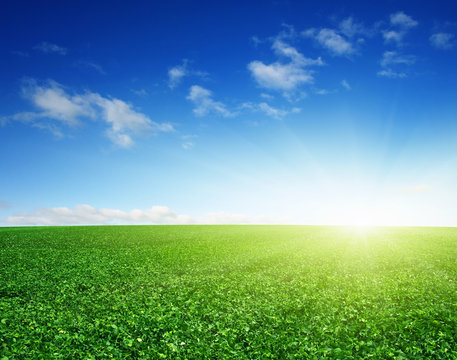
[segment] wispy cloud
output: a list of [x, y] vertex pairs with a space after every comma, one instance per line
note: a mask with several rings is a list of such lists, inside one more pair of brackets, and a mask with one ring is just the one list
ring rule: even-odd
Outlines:
[[137, 136], [145, 134], [155, 134], [159, 132], [168, 132], [173, 131], [173, 126], [168, 123], [159, 123], [152, 121], [149, 117], [142, 113], [135, 111], [131, 105], [121, 100], [115, 98], [111, 99], [105, 98], [97, 94], [93, 94], [88, 95], [91, 103], [99, 107], [101, 111], [101, 116], [111, 127], [106, 132], [107, 135], [113, 142], [121, 147], [131, 147], [134, 143], [132, 136]]
[[352, 38], [358, 36], [371, 36], [372, 34], [372, 30], [368, 29], [366, 26], [361, 23], [356, 21], [353, 17], [349, 17], [344, 19], [339, 23], [339, 24], [338, 28], [340, 33], [345, 35], [348, 38]]
[[268, 116], [279, 120], [290, 114], [295, 114], [300, 113], [301, 109], [297, 107], [293, 107], [291, 110], [287, 110], [276, 108], [270, 105], [265, 102], [257, 103], [247, 102], [241, 105], [241, 109], [246, 109], [253, 112], [259, 112], [264, 114]]
[[377, 75], [381, 77], [385, 77], [393, 79], [398, 78], [405, 78], [407, 77], [407, 73], [395, 71], [391, 69], [384, 69], [377, 72]]
[[260, 110], [261, 111], [267, 115], [277, 119], [279, 119], [283, 117], [289, 113], [287, 111], [278, 109], [271, 106], [266, 103], [263, 102], [258, 105], [258, 107]]
[[302, 31], [301, 35], [306, 38], [313, 39], [316, 44], [325, 49], [333, 56], [351, 57], [359, 52], [360, 45], [364, 43], [366, 37], [372, 37], [375, 33], [373, 29], [366, 26], [352, 17], [347, 17], [339, 22], [337, 26], [333, 28], [324, 27], [320, 28], [312, 28]]
[[47, 54], [51, 53], [55, 53], [61, 55], [66, 55], [67, 53], [67, 49], [56, 44], [44, 41], [38, 44], [34, 47], [34, 49], [42, 52]]
[[131, 92], [136, 95], [142, 97], [144, 97], [148, 95], [148, 94], [147, 90], [143, 89], [131, 89]]
[[168, 79], [169, 77], [168, 84], [171, 90], [178, 86], [182, 79], [184, 77], [187, 75], [187, 71], [186, 64], [176, 66], [168, 70]]
[[11, 51], [12, 54], [20, 57], [26, 58], [30, 56], [28, 52], [22, 51], [15, 50]]
[[77, 126], [85, 119], [102, 120], [110, 126], [105, 133], [113, 142], [121, 147], [131, 147], [134, 143], [132, 136], [139, 135], [173, 131], [173, 125], [166, 123], [158, 123], [153, 121], [147, 116], [133, 109], [132, 105], [115, 98], [106, 98], [96, 93], [88, 92], [81, 94], [70, 94], [59, 84], [51, 80], [41, 85], [33, 80], [29, 80], [23, 87], [23, 95], [39, 110], [34, 112], [21, 112], [6, 118], [27, 123], [33, 126], [49, 130], [56, 136], [62, 136], [60, 125], [71, 127]]
[[221, 102], [213, 100], [213, 95], [211, 91], [202, 87], [198, 85], [193, 85], [190, 89], [187, 99], [193, 102], [195, 106], [193, 110], [194, 114], [198, 116], [203, 116], [209, 113], [216, 113], [221, 115], [224, 117], [229, 117], [235, 115], [226, 109], [226, 105]]
[[410, 16], [401, 11], [398, 12], [390, 15], [390, 23], [391, 27], [383, 31], [383, 36], [386, 43], [393, 43], [398, 46], [402, 46], [404, 38], [409, 31], [420, 24]]
[[415, 27], [419, 24], [419, 23], [410, 16], [401, 11], [398, 12], [390, 15], [390, 23], [395, 26], [397, 26], [404, 29], [407, 29]]
[[259, 106], [261, 110], [262, 111], [268, 115], [273, 117], [280, 118], [287, 115], [292, 114], [297, 114], [301, 112], [301, 108], [297, 107], [294, 107], [289, 110], [279, 110], [272, 107], [265, 103], [260, 103]]
[[351, 90], [351, 86], [350, 85], [347, 81], [348, 80], [342, 80], [340, 83], [342, 87], [346, 89], [347, 90]]
[[332, 55], [337, 56], [347, 56], [353, 54], [355, 50], [351, 42], [337, 32], [336, 30], [327, 28], [317, 29], [312, 28], [302, 32], [303, 36], [314, 39], [318, 44], [328, 50]]
[[185, 150], [189, 150], [195, 147], [195, 143], [194, 139], [197, 138], [197, 135], [185, 135], [181, 136], [182, 141], [183, 139], [182, 148]]
[[256, 47], [263, 42], [258, 36], [251, 36], [250, 40], [253, 44]]
[[387, 67], [400, 64], [405, 65], [411, 65], [415, 63], [417, 58], [413, 55], [402, 55], [395, 51], [385, 51], [379, 64], [383, 67]]
[[447, 50], [453, 48], [455, 44], [454, 39], [454, 35], [455, 34], [439, 32], [441, 33], [435, 33], [431, 35], [429, 39], [431, 44], [436, 48], [438, 49]]
[[268, 89], [282, 91], [286, 95], [297, 90], [297, 88], [303, 84], [312, 83], [314, 79], [312, 71], [307, 68], [311, 66], [322, 66], [324, 63], [321, 58], [313, 59], [303, 56], [297, 49], [286, 43], [281, 38], [277, 38], [273, 41], [272, 48], [276, 55], [289, 61], [288, 63], [278, 61], [270, 64], [266, 64], [261, 61], [255, 60], [248, 64], [248, 68], [252, 76], [259, 86]]
[[80, 60], [76, 62], [75, 61], [75, 66], [81, 69], [90, 69], [95, 71], [99, 73], [99, 74], [106, 75], [106, 73], [102, 66], [96, 63], [89, 61], [84, 60]]
[[68, 126], [74, 126], [79, 125], [81, 118], [95, 118], [96, 114], [86, 95], [77, 94], [71, 95], [67, 93], [61, 85], [54, 81], [49, 81], [41, 85], [34, 80], [26, 80], [22, 88], [22, 92], [25, 98], [32, 102], [32, 104], [42, 111], [36, 112], [18, 113], [20, 117], [22, 113], [26, 122], [39, 119], [49, 119], [56, 120], [61, 123]]
[[168, 70], [168, 85], [170, 89], [174, 89], [182, 83], [183, 78], [191, 76], [197, 76], [203, 78], [207, 77], [209, 75], [205, 72], [191, 69], [189, 66], [189, 60], [184, 59], [181, 65], [174, 66]]
[[184, 150], [188, 150], [192, 149], [195, 145], [195, 143], [191, 141], [186, 141], [182, 143], [182, 147]]
[[270, 100], [274, 99], [274, 96], [270, 94], [265, 93], [261, 93], [260, 96], [261, 97], [265, 99]]
[[315, 94], [320, 95], [328, 95], [335, 92], [334, 90], [322, 89], [316, 89], [314, 92]]
[[388, 30], [383, 32], [383, 36], [384, 38], [386, 43], [392, 42], [396, 42], [397, 44], [401, 44], [402, 41], [405, 34], [402, 32], [397, 31], [393, 30]]
[[312, 65], [321, 66], [325, 64], [320, 57], [316, 59], [307, 58], [302, 55], [298, 50], [290, 45], [279, 39], [277, 39], [272, 43], [272, 48], [278, 56], [282, 56], [288, 58], [295, 64], [303, 66], [314, 66]]
[[201, 216], [193, 217], [188, 215], [175, 213], [169, 208], [165, 206], [153, 206], [148, 209], [137, 209], [129, 211], [124, 211], [116, 209], [97, 209], [89, 205], [78, 205], [73, 208], [62, 207], [48, 208], [43, 208], [30, 212], [17, 213], [6, 218], [2, 222], [9, 225], [89, 225], [128, 224], [278, 224], [287, 223], [291, 219], [262, 216], [252, 216], [222, 212], [214, 212]]
[[405, 66], [413, 65], [416, 61], [416, 57], [413, 55], [404, 55], [400, 54], [396, 51], [385, 51], [380, 61], [380, 64], [383, 69], [377, 72], [378, 76], [386, 77], [391, 78], [403, 78], [407, 77], [407, 73], [405, 71]]

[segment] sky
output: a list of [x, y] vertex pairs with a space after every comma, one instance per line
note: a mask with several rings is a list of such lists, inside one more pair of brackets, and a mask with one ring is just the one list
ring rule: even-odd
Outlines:
[[453, 1], [226, 1], [4, 1], [0, 17], [0, 226], [104, 224], [293, 224], [457, 226], [457, 3]]

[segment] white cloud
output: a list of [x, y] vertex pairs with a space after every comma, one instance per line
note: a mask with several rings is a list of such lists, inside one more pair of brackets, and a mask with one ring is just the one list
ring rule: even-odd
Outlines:
[[7, 217], [3, 222], [8, 224], [17, 225], [80, 225], [85, 224], [89, 225], [100, 224], [110, 224], [151, 223], [156, 224], [175, 223], [177, 224], [190, 222], [190, 218], [184, 215], [178, 215], [172, 212], [168, 207], [162, 206], [155, 206], [145, 210], [134, 210], [127, 212], [111, 209], [97, 209], [89, 205], [78, 205], [72, 209], [66, 207], [50, 208], [44, 208], [38, 209], [32, 212], [26, 212], [20, 213]]
[[302, 55], [297, 49], [282, 41], [282, 40], [277, 39], [272, 43], [272, 48], [277, 55], [288, 57], [295, 64], [303, 66], [314, 66], [312, 65], [320, 66], [325, 65], [320, 56], [316, 59], [307, 58]]
[[454, 44], [453, 40], [455, 36], [453, 34], [447, 33], [436, 33], [431, 35], [429, 39], [431, 44], [435, 47], [439, 49], [443, 49], [444, 50], [453, 48]]
[[187, 66], [185, 62], [183, 65], [176, 66], [170, 69], [169, 68], [168, 75], [169, 79], [168, 84], [171, 90], [178, 86], [184, 76], [188, 75], [187, 70]]
[[258, 104], [258, 107], [260, 111], [271, 117], [278, 119], [280, 119], [287, 115], [292, 113], [293, 114], [300, 113], [301, 109], [297, 107], [295, 107], [290, 110], [284, 110], [275, 108], [263, 102], [263, 103]]
[[391, 30], [383, 32], [383, 36], [386, 42], [395, 42], [399, 44], [402, 41], [405, 34], [406, 33], [402, 31], [398, 31]]
[[310, 66], [322, 66], [324, 63], [321, 58], [314, 59], [306, 58], [295, 48], [277, 38], [273, 41], [272, 48], [276, 55], [287, 58], [291, 61], [288, 63], [275, 62], [270, 64], [266, 64], [260, 61], [256, 60], [248, 64], [248, 68], [258, 85], [265, 88], [279, 91], [283, 91], [285, 95], [296, 90], [302, 84], [312, 83], [314, 79], [312, 75], [312, 71], [306, 68]]
[[197, 217], [177, 214], [165, 206], [154, 206], [145, 210], [136, 209], [128, 212], [115, 209], [97, 209], [89, 205], [78, 205], [73, 208], [62, 207], [52, 208], [43, 208], [30, 212], [17, 213], [6, 218], [2, 222], [9, 225], [46, 225], [50, 226], [63, 225], [93, 225], [122, 224], [275, 224], [286, 223], [290, 219], [261, 216], [251, 216], [221, 212], [209, 213], [205, 215]]
[[23, 114], [26, 121], [30, 121], [34, 119], [45, 118], [55, 120], [69, 126], [74, 126], [79, 124], [81, 118], [94, 118], [96, 114], [93, 108], [88, 100], [86, 95], [71, 95], [67, 94], [61, 85], [53, 81], [49, 81], [40, 87], [35, 80], [28, 80], [22, 88], [23, 95], [42, 111], [35, 113], [25, 113], [17, 114], [16, 116]]
[[347, 90], [351, 90], [351, 86], [349, 84], [346, 80], [342, 80], [340, 84], [341, 84], [341, 86], [345, 88]]
[[119, 99], [108, 99], [96, 94], [90, 94], [88, 96], [93, 104], [97, 105], [101, 110], [101, 116], [107, 123], [111, 125], [111, 128], [107, 130], [107, 136], [116, 144], [122, 147], [130, 147], [134, 143], [131, 135], [139, 135], [149, 133], [168, 132], [173, 131], [172, 125], [168, 123], [157, 123], [153, 121], [147, 116], [132, 109], [131, 105]]
[[315, 94], [320, 95], [327, 95], [332, 93], [335, 91], [330, 91], [326, 89], [317, 89], [316, 91], [315, 89]]
[[328, 28], [324, 28], [319, 30], [313, 29], [309, 29], [303, 32], [303, 36], [311, 38], [315, 40], [323, 47], [330, 51], [330, 53], [336, 56], [347, 56], [353, 54], [355, 50], [351, 42], [346, 39], [336, 31]]
[[187, 141], [182, 143], [182, 147], [184, 150], [188, 150], [192, 149], [195, 145], [195, 143], [191, 141]]
[[403, 72], [398, 72], [393, 70], [389, 68], [390, 69], [386, 69], [378, 71], [377, 74], [378, 76], [390, 78], [406, 78], [407, 76], [407, 74]]
[[410, 16], [401, 11], [398, 12], [390, 15], [390, 21], [392, 25], [407, 29], [415, 27], [419, 24], [419, 23]]
[[402, 55], [395, 51], [385, 51], [380, 62], [381, 66], [384, 67], [389, 67], [389, 66], [401, 64], [406, 65], [411, 65], [415, 63], [416, 59], [417, 58], [413, 55]]
[[331, 55], [348, 57], [358, 53], [357, 49], [361, 44], [365, 43], [365, 37], [372, 37], [374, 33], [373, 29], [368, 28], [361, 23], [355, 21], [353, 17], [348, 17], [339, 22], [337, 28], [311, 28], [303, 31], [301, 35], [307, 38], [311, 38], [318, 44], [329, 51]]
[[277, 119], [279, 119], [283, 117], [288, 114], [288, 112], [284, 110], [282, 110], [272, 107], [266, 103], [263, 102], [258, 105], [258, 108], [267, 115]]
[[52, 43], [46, 42], [41, 42], [34, 47], [35, 50], [38, 50], [44, 53], [56, 53], [62, 55], [66, 55], [67, 53], [67, 49], [65, 48]]
[[190, 68], [188, 60], [184, 59], [182, 64], [173, 67], [169, 69], [168, 74], [168, 87], [172, 90], [181, 84], [183, 77], [196, 76], [203, 78], [207, 77], [208, 74], [206, 72], [194, 70]]
[[405, 13], [401, 11], [390, 15], [390, 23], [393, 28], [383, 31], [383, 36], [386, 43], [394, 43], [398, 46], [403, 45], [403, 40], [409, 30], [417, 26], [419, 23], [410, 16], [405, 14]]
[[188, 150], [192, 149], [195, 145], [195, 142], [192, 140], [198, 137], [197, 135], [184, 135], [180, 137], [183, 140], [182, 147], [184, 150]]
[[276, 90], [291, 91], [296, 89], [300, 84], [312, 83], [314, 79], [311, 72], [306, 70], [294, 63], [286, 64], [285, 65], [277, 62], [267, 65], [260, 61], [253, 61], [247, 66], [256, 81], [260, 86], [269, 89]]
[[272, 100], [274, 97], [273, 95], [265, 93], [261, 93], [260, 96], [261, 97], [268, 100]]
[[346, 36], [346, 37], [351, 38], [357, 35], [370, 35], [370, 31], [369, 31], [360, 23], [355, 22], [353, 18], [352, 17], [348, 17], [340, 22], [339, 27], [339, 31]]
[[24, 112], [8, 117], [8, 119], [29, 123], [33, 126], [49, 130], [57, 136], [63, 136], [58, 124], [73, 127], [80, 124], [83, 119], [88, 118], [94, 120], [101, 119], [111, 126], [106, 132], [107, 136], [116, 144], [122, 147], [130, 147], [134, 142], [131, 135], [154, 134], [160, 132], [174, 131], [172, 125], [167, 123], [156, 123], [147, 116], [134, 110], [131, 105], [119, 99], [113, 98], [106, 98], [96, 93], [88, 92], [81, 94], [69, 95], [60, 84], [50, 81], [41, 86], [32, 80], [27, 83], [23, 88], [24, 95], [40, 111], [34, 112]]
[[187, 99], [193, 102], [195, 106], [193, 112], [198, 116], [203, 116], [208, 114], [212, 112], [217, 113], [225, 117], [229, 117], [235, 115], [228, 111], [224, 103], [213, 100], [211, 91], [202, 87], [197, 85], [193, 85], [190, 89]]
[[405, 66], [409, 66], [414, 64], [417, 58], [413, 55], [402, 55], [395, 51], [384, 51], [380, 64], [383, 69], [376, 74], [379, 76], [391, 78], [407, 78], [407, 73], [403, 70], [398, 70], [398, 68], [405, 68]]
[[264, 102], [256, 103], [247, 102], [241, 105], [241, 109], [247, 109], [253, 112], [261, 112], [268, 116], [279, 120], [286, 116], [286, 115], [300, 113], [301, 109], [297, 107], [293, 107], [293, 108], [289, 110], [279, 109], [272, 106]]

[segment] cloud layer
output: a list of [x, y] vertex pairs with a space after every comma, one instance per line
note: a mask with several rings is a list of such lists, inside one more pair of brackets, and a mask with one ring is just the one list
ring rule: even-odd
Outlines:
[[209, 213], [200, 217], [193, 217], [186, 215], [177, 214], [165, 206], [154, 206], [148, 209], [141, 210], [137, 209], [128, 212], [114, 209], [97, 209], [89, 205], [78, 205], [73, 208], [62, 207], [52, 208], [43, 208], [30, 212], [18, 213], [8, 217], [2, 221], [6, 225], [44, 225], [48, 226], [69, 225], [98, 225], [121, 224], [233, 224], [280, 224], [287, 223], [291, 219], [262, 216], [251, 216], [221, 212]]

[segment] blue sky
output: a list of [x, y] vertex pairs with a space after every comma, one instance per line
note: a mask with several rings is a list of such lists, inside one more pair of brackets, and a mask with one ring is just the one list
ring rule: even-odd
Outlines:
[[350, 2], [253, 1], [243, 2], [180, 1], [158, 2], [92, 1], [42, 2], [6, 1], [0, 14], [0, 167], [0, 225], [111, 224], [264, 223], [373, 225], [432, 225], [457, 226], [457, 6], [454, 1], [420, 1]]

